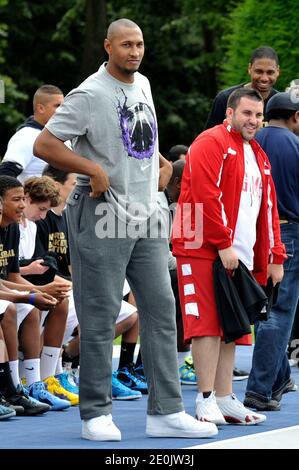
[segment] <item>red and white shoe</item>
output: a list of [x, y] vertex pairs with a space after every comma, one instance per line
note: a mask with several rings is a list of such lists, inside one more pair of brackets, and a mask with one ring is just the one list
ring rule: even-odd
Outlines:
[[196, 418], [200, 421], [204, 421], [213, 423], [217, 425], [221, 425], [226, 424], [225, 418], [219, 408], [216, 401], [215, 392], [212, 392], [208, 398], [203, 398], [202, 393], [198, 393], [196, 400]]
[[216, 397], [217, 404], [225, 419], [228, 424], [247, 425], [254, 425], [262, 423], [266, 420], [266, 416], [262, 414], [257, 413], [247, 408], [237, 399], [236, 395], [232, 394], [224, 397]]

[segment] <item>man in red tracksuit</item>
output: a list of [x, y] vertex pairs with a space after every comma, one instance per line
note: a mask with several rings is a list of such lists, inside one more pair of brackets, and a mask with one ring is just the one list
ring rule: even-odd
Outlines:
[[[270, 275], [274, 285], [283, 278], [284, 246], [281, 242], [275, 191], [270, 172], [270, 163], [265, 153], [253, 138], [263, 121], [263, 103], [261, 95], [255, 89], [241, 88], [230, 94], [224, 123], [202, 133], [195, 140], [188, 151], [173, 231], [173, 252], [177, 259], [178, 275], [186, 341], [192, 341], [192, 352], [198, 381], [199, 391], [196, 400], [197, 419], [216, 423], [256, 424], [266, 420], [265, 416], [245, 408], [232, 392], [232, 372], [234, 363], [235, 343], [224, 344], [216, 306], [213, 285], [213, 263], [218, 255], [227, 270], [237, 269], [239, 259], [251, 270], [259, 283], [264, 285]], [[248, 344], [248, 337], [243, 337], [237, 344]]]

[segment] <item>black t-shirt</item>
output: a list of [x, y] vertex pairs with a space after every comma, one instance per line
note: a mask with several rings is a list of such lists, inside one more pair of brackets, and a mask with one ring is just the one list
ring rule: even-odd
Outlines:
[[20, 233], [18, 223], [14, 223], [4, 228], [0, 228], [0, 279], [7, 279], [9, 273], [19, 273], [19, 247]]
[[40, 220], [36, 222], [37, 228], [36, 241], [34, 257], [41, 257], [46, 251], [54, 252], [56, 256], [59, 270], [59, 273], [64, 277], [70, 277], [71, 275], [68, 267], [70, 264], [66, 215], [64, 210], [61, 216], [56, 214], [51, 209], [44, 220]]
[[[214, 100], [211, 111], [210, 112], [204, 129], [208, 129], [220, 124], [222, 124], [226, 116], [227, 101], [231, 93], [236, 90], [243, 87], [246, 84], [244, 83], [226, 89], [219, 92]], [[267, 99], [264, 100], [264, 111], [266, 105], [270, 98], [278, 92], [277, 90], [271, 89], [270, 93]]]

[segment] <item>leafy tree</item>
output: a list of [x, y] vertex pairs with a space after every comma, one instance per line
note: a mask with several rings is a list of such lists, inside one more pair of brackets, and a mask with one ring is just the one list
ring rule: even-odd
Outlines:
[[160, 147], [164, 155], [173, 144], [182, 143], [189, 145], [196, 135], [201, 131], [206, 120], [210, 105], [210, 97], [214, 97], [216, 90], [216, 78], [213, 64], [216, 56], [219, 52], [216, 46], [217, 37], [220, 33], [221, 16], [220, 5], [222, 5], [222, 16], [225, 12], [227, 3], [222, 0], [211, 0], [213, 11], [208, 13], [206, 3], [202, 0], [165, 0], [161, 2], [145, 2], [141, 0], [135, 0], [124, 6], [122, 0], [116, 0], [108, 4], [108, 15], [110, 20], [122, 17], [129, 17], [142, 27], [146, 49], [141, 71], [150, 78], [159, 122]]
[[105, 56], [103, 44], [105, 37], [106, 37], [107, 21], [106, 0], [86, 0], [86, 10], [85, 33], [85, 39], [82, 63], [80, 70], [80, 81], [84, 79], [91, 74], [95, 72], [103, 61]]
[[277, 84], [278, 89], [284, 89], [293, 78], [298, 78], [299, 72], [298, 68], [299, 58], [298, 30], [299, 18], [299, 10], [296, 6], [293, 0], [265, 0], [262, 2], [258, 0], [245, 0], [236, 7], [230, 14], [226, 23], [226, 33], [223, 38], [223, 42], [226, 46], [225, 62], [222, 67], [221, 81], [224, 86], [230, 86], [248, 80], [247, 71], [247, 66], [251, 55], [254, 49], [262, 45], [267, 45], [272, 47], [277, 51], [281, 65], [281, 76]]
[[0, 0], [0, 16], [1, 20], [0, 25], [0, 61], [1, 71], [0, 80], [2, 80], [3, 86], [3, 104], [1, 98], [0, 103], [0, 159], [2, 155], [4, 146], [1, 144], [4, 136], [9, 130], [17, 125], [22, 118], [22, 113], [18, 109], [17, 104], [26, 100], [27, 95], [19, 91], [16, 84], [12, 79], [12, 78], [5, 73], [5, 55], [7, 50], [8, 40], [8, 27], [3, 18], [2, 11], [8, 4], [8, 0]]
[[[41, 2], [37, 0], [26, 1], [22, 0], [0, 0], [0, 16], [2, 24], [0, 28], [0, 56], [2, 76], [5, 82], [6, 96], [5, 105], [0, 105], [0, 157], [4, 153], [8, 140], [25, 116], [32, 113], [32, 96], [36, 89], [43, 83], [51, 83], [61, 87], [65, 93], [74, 86], [78, 77], [81, 60], [81, 55], [78, 61], [78, 50], [82, 53], [82, 47], [84, 27], [84, 2], [80, 0], [58, 0], [54, 2]], [[58, 34], [59, 21], [69, 12], [75, 17], [75, 21], [70, 22], [67, 38], [60, 38]], [[81, 10], [83, 14], [74, 16]], [[83, 19], [80, 23], [81, 16]]]
[[5, 106], [1, 105], [0, 109], [5, 111], [5, 118], [0, 129], [0, 156], [6, 146], [8, 139], [24, 116], [31, 113], [31, 98], [37, 87], [44, 83], [52, 83], [60, 86], [65, 93], [75, 86], [85, 77], [96, 70], [103, 58], [103, 49], [102, 44], [108, 23], [116, 18], [127, 17], [139, 24], [144, 32], [146, 52], [141, 71], [150, 78], [159, 121], [161, 150], [165, 154], [172, 145], [179, 143], [189, 144], [202, 129], [208, 113], [211, 101], [217, 90], [218, 69], [223, 53], [220, 39], [225, 25], [223, 18], [230, 11], [232, 2], [237, 3], [237, 0], [210, 0], [208, 5], [202, 0], [166, 0], [162, 2], [135, 0], [126, 3], [120, 0], [57, 0], [53, 3], [36, 0], [0, 0], [1, 18], [4, 27], [0, 29], [0, 62], [2, 56], [2, 72], [7, 78], [7, 90], [9, 97]]

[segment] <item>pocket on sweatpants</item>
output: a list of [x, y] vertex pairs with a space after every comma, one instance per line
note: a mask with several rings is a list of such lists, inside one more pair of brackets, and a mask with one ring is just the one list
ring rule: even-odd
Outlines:
[[84, 205], [84, 201], [88, 195], [86, 191], [82, 191], [80, 188], [76, 187], [69, 196], [67, 200], [67, 212], [68, 228], [70, 232], [79, 233], [82, 227], [82, 217]]

